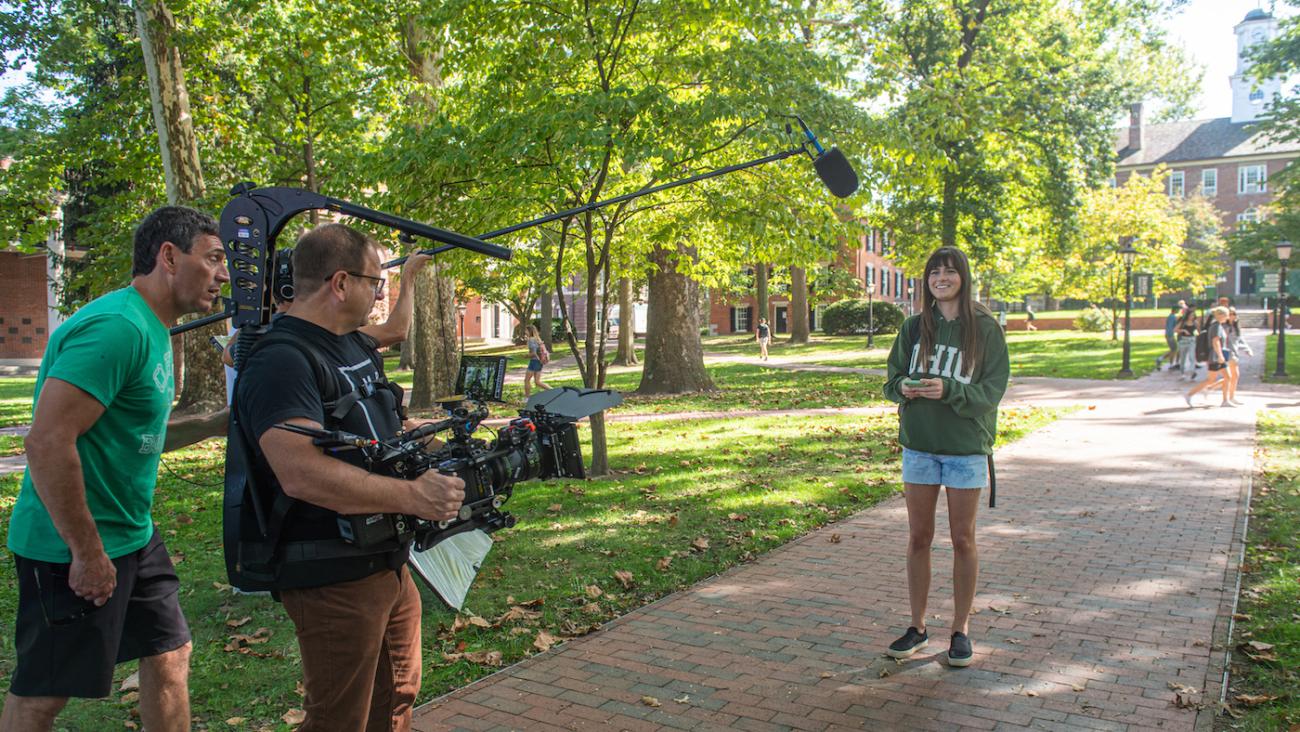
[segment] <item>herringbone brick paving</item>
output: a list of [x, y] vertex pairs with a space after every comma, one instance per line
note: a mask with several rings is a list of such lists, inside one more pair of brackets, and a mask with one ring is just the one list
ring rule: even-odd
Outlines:
[[[951, 551], [940, 515], [936, 535], [929, 647], [901, 665], [881, 652], [908, 624], [903, 562], [907, 523], [901, 499], [890, 500], [708, 581], [617, 620], [596, 634], [576, 639], [431, 703], [417, 712], [417, 730], [676, 730], [836, 730], [861, 729], [1010, 730], [1208, 730], [1212, 711], [1177, 706], [1171, 684], [1195, 688], [1208, 707], [1217, 701], [1244, 491], [1252, 460], [1254, 408], [1185, 410], [1170, 378], [1158, 376], [1135, 383], [1127, 396], [1102, 400], [998, 452], [999, 507], [981, 510], [978, 533], [982, 572], [971, 629], [977, 655], [971, 668], [951, 669], [942, 663], [951, 611]], [[663, 706], [648, 707], [641, 698], [654, 696]]]

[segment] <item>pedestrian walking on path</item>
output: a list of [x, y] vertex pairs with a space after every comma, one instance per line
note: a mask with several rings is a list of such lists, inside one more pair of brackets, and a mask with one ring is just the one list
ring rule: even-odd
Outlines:
[[1183, 396], [1189, 408], [1195, 405], [1194, 398], [1196, 394], [1214, 385], [1220, 385], [1223, 393], [1223, 400], [1221, 406], [1237, 406], [1230, 400], [1229, 387], [1229, 368], [1230, 353], [1228, 349], [1228, 329], [1227, 324], [1229, 312], [1226, 306], [1215, 306], [1210, 314], [1214, 321], [1208, 325], [1209, 350], [1207, 355], [1208, 371], [1206, 379]]
[[760, 318], [755, 333], [755, 337], [760, 349], [760, 359], [764, 361], [768, 360], [768, 349], [770, 342], [770, 329], [765, 318]]
[[544, 343], [540, 337], [537, 327], [530, 324], [525, 330], [529, 355], [529, 360], [526, 370], [523, 385], [524, 396], [526, 400], [531, 394], [530, 383], [535, 384], [539, 390], [545, 390], [551, 388], [541, 380], [541, 375], [545, 365], [550, 359]]
[[1194, 382], [1197, 370], [1196, 349], [1197, 324], [1195, 309], [1189, 305], [1185, 305], [1175, 329], [1178, 351], [1175, 365], [1181, 372], [1179, 378]]
[[885, 396], [899, 404], [899, 441], [903, 447], [902, 472], [908, 517], [907, 582], [912, 622], [905, 634], [890, 645], [887, 653], [894, 658], [905, 659], [928, 644], [926, 614], [931, 578], [931, 549], [935, 528], [936, 506], [940, 488], [945, 487], [953, 552], [954, 609], [947, 662], [953, 667], [969, 666], [973, 657], [968, 625], [978, 574], [975, 528], [981, 489], [989, 485], [988, 461], [996, 434], [997, 408], [1009, 381], [1009, 359], [1003, 332], [991, 312], [971, 298], [970, 265], [964, 253], [954, 247], [941, 247], [930, 256], [925, 268], [926, 279], [921, 312], [904, 323], [889, 356]]

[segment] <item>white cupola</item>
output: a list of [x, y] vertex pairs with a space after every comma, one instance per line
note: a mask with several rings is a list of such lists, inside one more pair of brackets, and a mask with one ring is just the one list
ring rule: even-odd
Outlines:
[[1258, 120], [1275, 97], [1282, 94], [1282, 79], [1255, 81], [1249, 74], [1251, 63], [1246, 57], [1249, 50], [1257, 44], [1273, 39], [1277, 33], [1278, 22], [1271, 14], [1260, 9], [1250, 11], [1234, 29], [1237, 39], [1237, 68], [1230, 78], [1233, 95], [1232, 123]]

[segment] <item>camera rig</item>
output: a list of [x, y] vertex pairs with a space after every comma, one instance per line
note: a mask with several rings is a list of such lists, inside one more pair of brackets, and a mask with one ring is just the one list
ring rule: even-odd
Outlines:
[[[480, 530], [489, 533], [515, 525], [514, 517], [501, 509], [512, 495], [514, 485], [523, 481], [586, 477], [576, 426], [578, 420], [622, 403], [622, 396], [613, 391], [562, 387], [541, 392], [530, 399], [517, 418], [498, 428], [493, 439], [485, 440], [473, 436], [489, 413], [485, 403], [474, 399], [443, 403], [449, 416], [441, 421], [428, 423], [387, 440], [376, 440], [344, 432], [308, 428], [291, 424], [281, 424], [276, 427], [312, 437], [313, 444], [331, 452], [360, 450], [368, 471], [409, 480], [431, 470], [463, 479], [465, 498], [456, 518], [437, 522], [400, 514], [347, 515], [339, 518], [342, 539], [362, 549], [392, 541], [411, 542], [419, 553], [461, 532]], [[444, 445], [432, 450], [425, 447], [426, 439], [448, 432]]]

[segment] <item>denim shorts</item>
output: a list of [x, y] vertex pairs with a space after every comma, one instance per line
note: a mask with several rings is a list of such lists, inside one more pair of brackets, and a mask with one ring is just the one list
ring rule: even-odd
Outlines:
[[988, 469], [988, 457], [982, 454], [968, 455], [943, 455], [913, 450], [903, 447], [902, 472], [903, 481], [908, 483], [930, 485], [940, 485], [954, 489], [978, 489], [987, 487], [989, 482]]

